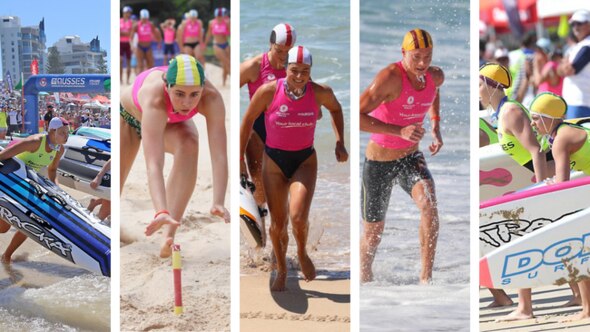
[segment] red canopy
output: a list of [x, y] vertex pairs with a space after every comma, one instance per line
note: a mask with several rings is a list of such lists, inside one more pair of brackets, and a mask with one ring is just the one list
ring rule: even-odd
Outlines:
[[[502, 0], [480, 0], [480, 20], [486, 23], [487, 25], [495, 28], [497, 32], [505, 32], [510, 29], [508, 19]], [[523, 26], [537, 22], [537, 15], [536, 4], [537, 0], [517, 0], [517, 4], [519, 13], [519, 16]]]
[[110, 99], [106, 97], [101, 95], [98, 95], [96, 96], [91, 100], [96, 101], [97, 101], [101, 103], [109, 103], [110, 101]]

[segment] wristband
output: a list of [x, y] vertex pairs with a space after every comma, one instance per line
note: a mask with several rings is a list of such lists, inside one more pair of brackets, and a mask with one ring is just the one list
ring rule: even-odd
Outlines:
[[440, 116], [433, 116], [429, 119], [431, 119], [431, 121], [436, 121], [440, 122]]
[[157, 211], [153, 219], [155, 219], [161, 214], [166, 214], [170, 215], [169, 211], [164, 209], [164, 210]]

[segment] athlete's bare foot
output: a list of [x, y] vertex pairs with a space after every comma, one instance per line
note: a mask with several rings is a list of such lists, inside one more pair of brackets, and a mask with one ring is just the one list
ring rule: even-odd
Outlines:
[[590, 318], [590, 314], [588, 313], [580, 312], [580, 313], [573, 315], [566, 316], [563, 320], [559, 321], [562, 322], [572, 322]]
[[501, 307], [510, 306], [514, 304], [512, 300], [510, 299], [507, 301], [501, 301], [495, 300], [486, 307], [489, 308], [497, 308]]
[[102, 203], [101, 199], [97, 199], [93, 198], [90, 201], [90, 202], [87, 209], [91, 212], [100, 204], [102, 204]]
[[534, 316], [530, 313], [525, 313], [517, 309], [511, 313], [506, 316], [496, 319], [496, 322], [508, 322], [512, 321], [525, 320], [534, 318]]
[[163, 226], [167, 224], [173, 226], [180, 226], [180, 223], [168, 215], [164, 214], [160, 214], [156, 219], [152, 220], [145, 230], [145, 234], [146, 236], [150, 236], [151, 235], [157, 231]]
[[286, 289], [287, 272], [283, 272], [277, 271], [275, 279], [271, 287], [271, 291], [280, 292], [285, 291], [287, 288]]
[[306, 281], [309, 282], [315, 279], [316, 277], [316, 272], [315, 267], [313, 263], [307, 254], [300, 256], [299, 257], [299, 261], [301, 269]]
[[174, 239], [171, 237], [167, 237], [161, 248], [160, 255], [161, 258], [167, 258], [171, 256], [172, 254], [172, 247]]
[[8, 257], [3, 254], [1, 257], [1, 263], [6, 264], [10, 264], [11, 262], [11, 257]]
[[568, 302], [563, 305], [562, 306], [562, 307], [566, 307], [581, 306], [582, 304], [581, 297], [572, 297]]
[[422, 279], [421, 277], [419, 285], [420, 284], [421, 285], [431, 285], [432, 283], [432, 279], [430, 278]]

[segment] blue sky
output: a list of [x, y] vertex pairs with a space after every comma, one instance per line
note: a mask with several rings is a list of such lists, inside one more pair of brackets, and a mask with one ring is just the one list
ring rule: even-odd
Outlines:
[[44, 0], [11, 0], [0, 2], [0, 16], [9, 15], [20, 17], [22, 26], [27, 26], [38, 25], [42, 18], [45, 17], [46, 47], [50, 47], [58, 40], [67, 35], [78, 35], [84, 43], [88, 43], [98, 35], [101, 44], [101, 48], [107, 51], [107, 61], [109, 65], [111, 56], [110, 47], [110, 31], [111, 27], [110, 16], [110, 0], [56, 0], [52, 1]]

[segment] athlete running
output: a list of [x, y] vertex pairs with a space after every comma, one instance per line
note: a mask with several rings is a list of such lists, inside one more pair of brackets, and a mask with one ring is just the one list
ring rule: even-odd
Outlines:
[[205, 44], [208, 45], [212, 37], [213, 39], [213, 46], [215, 55], [222, 67], [223, 71], [223, 85], [225, 86], [227, 78], [230, 74], [230, 47], [228, 39], [230, 35], [230, 25], [229, 18], [226, 16], [228, 11], [224, 8], [216, 8], [214, 13], [215, 17], [209, 23]]
[[175, 19], [170, 18], [161, 23], [160, 27], [163, 32], [164, 38], [164, 52], [163, 50], [164, 58], [164, 64], [168, 64], [171, 59], [175, 57], [175, 51], [174, 44], [176, 37]]
[[181, 49], [182, 53], [194, 56], [201, 64], [205, 65], [205, 59], [204, 52], [206, 45], [203, 41], [204, 34], [202, 21], [198, 18], [198, 14], [197, 10], [193, 9], [189, 11], [187, 19], [182, 22], [178, 29], [177, 42]]
[[133, 36], [136, 32], [138, 36], [138, 42], [136, 52], [138, 72], [142, 72], [154, 66], [154, 61], [153, 52], [151, 47], [152, 41], [156, 41], [158, 43], [158, 47], [161, 47], [160, 43], [162, 39], [160, 32], [149, 19], [150, 19], [150, 12], [146, 9], [142, 9], [140, 12], [140, 19], [133, 27], [130, 36]]
[[120, 71], [121, 83], [123, 83], [123, 59], [125, 59], [126, 69], [126, 84], [129, 85], [130, 83], [131, 67], [131, 57], [132, 53], [131, 46], [130, 42], [132, 37], [133, 20], [131, 18], [132, 8], [126, 5], [123, 9], [123, 16], [120, 20]]

